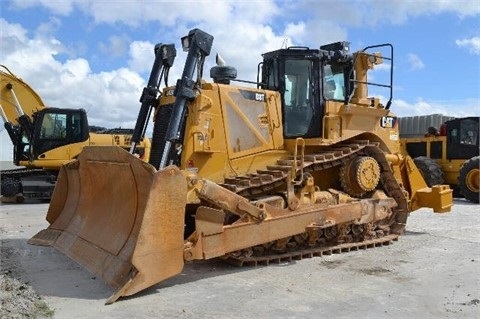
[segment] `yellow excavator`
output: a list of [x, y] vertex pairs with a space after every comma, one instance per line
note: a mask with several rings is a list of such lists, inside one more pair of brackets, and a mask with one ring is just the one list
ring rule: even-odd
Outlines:
[[[47, 107], [39, 95], [25, 82], [14, 74], [5, 65], [0, 65], [0, 114], [13, 146], [13, 163], [20, 168], [1, 171], [1, 189], [2, 201], [13, 202], [21, 202], [26, 198], [49, 200], [52, 195], [59, 170], [62, 165], [76, 158], [84, 146], [88, 145], [93, 146], [116, 145], [126, 149], [130, 149], [133, 130], [119, 128], [115, 129], [108, 129], [100, 127], [89, 126], [85, 110]], [[136, 151], [139, 157], [148, 160], [150, 149], [150, 142], [149, 138], [143, 138]]]
[[[256, 81], [238, 80], [235, 67], [223, 65], [222, 59], [210, 70], [211, 82], [202, 79], [204, 61], [211, 51], [213, 36], [199, 29], [193, 29], [181, 41], [183, 49], [188, 52], [182, 75], [174, 87], [165, 87], [153, 107], [154, 113], [151, 157], [148, 164], [119, 147], [85, 147], [77, 160], [62, 167], [47, 215], [50, 226], [30, 239], [29, 244], [50, 245], [86, 267], [116, 290], [106, 303], [112, 303], [122, 296], [129, 296], [166, 279], [181, 273], [185, 262], [219, 257], [235, 265], [254, 265], [293, 260], [391, 244], [404, 232], [409, 213], [425, 206], [441, 213], [451, 211], [452, 191], [446, 184], [428, 187], [411, 158], [400, 153], [397, 119], [391, 110], [392, 75], [386, 83], [368, 82], [367, 72], [387, 59], [393, 72], [393, 47], [389, 44], [376, 45], [351, 53], [347, 42], [324, 45], [317, 49], [292, 47], [264, 53]], [[173, 45], [164, 45], [156, 53], [152, 75], [162, 71], [161, 61], [167, 59]], [[391, 94], [384, 105], [375, 97], [368, 97], [368, 86], [386, 88]], [[149, 109], [142, 105], [136, 128], [142, 132]]]

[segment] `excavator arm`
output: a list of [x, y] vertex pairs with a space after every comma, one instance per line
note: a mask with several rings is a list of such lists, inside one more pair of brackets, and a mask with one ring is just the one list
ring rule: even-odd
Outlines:
[[46, 106], [38, 94], [26, 83], [21, 79], [15, 75], [4, 65], [0, 65], [0, 105], [1, 111], [0, 113], [6, 129], [15, 146], [17, 140], [15, 131], [20, 127], [31, 141], [33, 134], [33, 114], [45, 108]]

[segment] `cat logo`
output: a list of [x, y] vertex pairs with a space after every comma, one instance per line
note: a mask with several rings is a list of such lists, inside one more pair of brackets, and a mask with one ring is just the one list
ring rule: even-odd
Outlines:
[[391, 128], [395, 127], [397, 119], [396, 117], [386, 116], [385, 116], [381, 118], [381, 124], [380, 122], [381, 127], [386, 128]]
[[261, 93], [255, 93], [255, 100], [257, 101], [264, 102], [265, 100], [265, 94]]
[[240, 89], [239, 92], [241, 93], [242, 97], [246, 99], [251, 100], [258, 102], [265, 102], [265, 93], [252, 91], [248, 90], [244, 90]]

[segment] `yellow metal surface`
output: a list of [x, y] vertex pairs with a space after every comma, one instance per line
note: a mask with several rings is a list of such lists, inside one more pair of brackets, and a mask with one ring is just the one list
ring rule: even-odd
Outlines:
[[4, 65], [0, 65], [0, 104], [5, 114], [8, 121], [18, 126], [18, 120], [19, 115], [16, 109], [17, 105], [16, 104], [15, 95], [23, 112], [30, 118], [36, 112], [46, 107], [40, 96], [25, 82], [14, 74]]
[[[370, 222], [384, 219], [392, 213], [391, 209], [396, 206], [395, 200], [390, 199], [371, 199], [353, 202], [348, 204], [328, 205], [319, 204], [300, 206], [294, 212], [287, 209], [279, 209], [265, 204], [267, 218], [260, 223], [252, 221], [239, 222], [224, 227], [222, 218], [210, 218], [208, 223], [204, 222], [197, 224], [196, 232], [188, 239], [195, 244], [184, 249], [188, 260], [199, 259], [207, 259], [220, 256], [230, 252], [294, 235], [303, 233], [308, 228], [314, 226], [318, 228], [324, 228], [349, 222], [356, 221], [360, 223]], [[206, 218], [203, 213], [202, 219]]]
[[374, 158], [368, 157], [362, 157], [360, 161], [357, 165], [357, 175], [360, 186], [362, 190], [369, 191], [374, 190], [377, 186], [380, 179], [380, 168], [378, 164]]
[[184, 212], [186, 201], [187, 184], [185, 179], [177, 167], [171, 166], [157, 172], [154, 176], [137, 239], [131, 260], [131, 264], [135, 269], [126, 283], [117, 290], [106, 303], [114, 302], [118, 297], [131, 295], [163, 280], [178, 274], [182, 271], [184, 263], [183, 255], [184, 217]]
[[453, 205], [453, 193], [448, 185], [436, 185], [431, 188], [420, 189], [416, 191], [416, 195], [412, 201], [413, 210], [424, 207], [428, 207], [432, 208], [435, 213], [445, 213], [450, 212]]
[[398, 180], [402, 181], [402, 184], [409, 197], [409, 207], [410, 211], [413, 211], [423, 207], [432, 208], [434, 212], [439, 213], [449, 212], [453, 204], [453, 192], [448, 185], [437, 185], [431, 188], [428, 187], [419, 170], [413, 161], [409, 156], [399, 156], [398, 159], [393, 156], [388, 157], [394, 160], [393, 170], [395, 173]]
[[[408, 155], [407, 150], [407, 144], [420, 143], [425, 143], [425, 156], [429, 157], [431, 158], [432, 151], [432, 146], [435, 142], [436, 144], [441, 143], [441, 158], [432, 158], [436, 162], [440, 165], [443, 175], [444, 183], [450, 185], [457, 185], [458, 183], [459, 173], [462, 166], [468, 158], [454, 159], [447, 159], [448, 150], [447, 152], [448, 145], [446, 136], [426, 136], [422, 137], [402, 138], [400, 142], [401, 148], [401, 153], [404, 155]], [[474, 184], [470, 184], [473, 185], [472, 192], [475, 188]], [[478, 185], [477, 187], [477, 193], [478, 191]]]
[[466, 185], [467, 187], [470, 191], [478, 193], [479, 192], [480, 176], [480, 168], [475, 168], [477, 169], [473, 169], [468, 172], [465, 179]]
[[[51, 244], [95, 273], [116, 289], [108, 303], [122, 296], [130, 295], [181, 272], [185, 260], [206, 259], [303, 234], [309, 230], [375, 224], [382, 227], [395, 213], [395, 225], [389, 230], [398, 235], [402, 233], [409, 212], [422, 207], [431, 207], [437, 211], [449, 211], [452, 201], [451, 190], [444, 186], [428, 188], [412, 160], [399, 154], [398, 126], [380, 125], [382, 117], [394, 117], [393, 113], [374, 99], [367, 97], [366, 86], [362, 85], [356, 90], [353, 103], [326, 101], [323, 130], [314, 138], [284, 139], [280, 92], [203, 82], [196, 98], [188, 104], [188, 115], [181, 147], [180, 170], [172, 166], [159, 171], [117, 147], [85, 147], [78, 160], [63, 167], [47, 217], [52, 226], [31, 239], [38, 244]], [[242, 194], [239, 188], [257, 182], [252, 178], [266, 172], [274, 177], [278, 172], [281, 177], [270, 184], [249, 188]], [[358, 81], [366, 81], [366, 71], [382, 60], [370, 60], [364, 55], [356, 65]], [[191, 218], [193, 226], [184, 242], [184, 228], [187, 218]], [[174, 97], [164, 94], [159, 103], [160, 108], [172, 102]], [[382, 155], [365, 156], [367, 148]]]
[[[20, 161], [19, 164], [23, 166], [41, 168], [52, 170], [58, 170], [63, 165], [73, 160], [78, 157], [84, 147], [89, 146], [119, 146], [126, 150], [130, 148], [131, 144], [131, 135], [121, 134], [102, 134], [90, 133], [88, 139], [83, 142], [69, 144], [47, 151], [36, 158], [36, 159], [28, 161]], [[138, 145], [144, 152], [141, 160], [148, 161], [150, 155], [151, 145], [149, 138], [144, 138]]]
[[[40, 96], [30, 85], [14, 74], [5, 65], [0, 65], [0, 105], [6, 117], [7, 121], [15, 125], [19, 125], [18, 120], [21, 112], [27, 116], [32, 120], [34, 114], [43, 109], [47, 108]], [[131, 135], [125, 134], [102, 134], [90, 133], [89, 138], [85, 141], [76, 143], [72, 143], [52, 149], [27, 160], [19, 160], [18, 166], [23, 166], [33, 168], [41, 168], [49, 170], [59, 170], [62, 165], [69, 162], [77, 157], [85, 146], [119, 146], [125, 149], [129, 149], [131, 145]], [[149, 138], [144, 138], [138, 145], [144, 152], [142, 159], [146, 161], [149, 159], [151, 146]]]
[[367, 156], [362, 156], [354, 159], [345, 164], [341, 169], [340, 174], [340, 178], [343, 186], [349, 194], [353, 195], [362, 196], [366, 192], [374, 190], [377, 186], [380, 180], [380, 166], [374, 158]]

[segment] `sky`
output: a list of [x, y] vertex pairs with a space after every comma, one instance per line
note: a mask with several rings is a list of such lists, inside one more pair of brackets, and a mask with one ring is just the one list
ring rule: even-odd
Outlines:
[[[262, 53], [278, 49], [285, 45], [317, 48], [321, 45], [338, 41], [349, 41], [352, 52], [370, 45], [390, 43], [394, 46], [394, 83], [392, 111], [398, 116], [437, 114], [460, 117], [480, 114], [480, 5], [478, 1], [462, 0], [350, 0], [244, 0], [240, 1], [226, 0], [165, 1], [131, 0], [0, 0], [0, 62], [25, 81], [39, 94], [48, 107], [83, 108], [88, 112], [89, 124], [112, 128], [116, 127], [133, 128], [138, 114], [140, 95], [147, 82], [154, 59], [153, 47], [158, 43], [174, 43], [178, 49], [175, 63], [170, 72], [169, 84], [174, 84], [182, 72], [186, 54], [181, 49], [180, 38], [194, 28], [199, 28], [214, 36], [212, 52], [205, 62], [204, 77], [208, 79], [210, 67], [215, 66], [215, 53], [219, 53], [228, 64], [236, 67], [239, 79], [254, 81]], [[4, 128], [0, 133], [1, 151], [0, 160], [12, 160], [12, 146]]]

